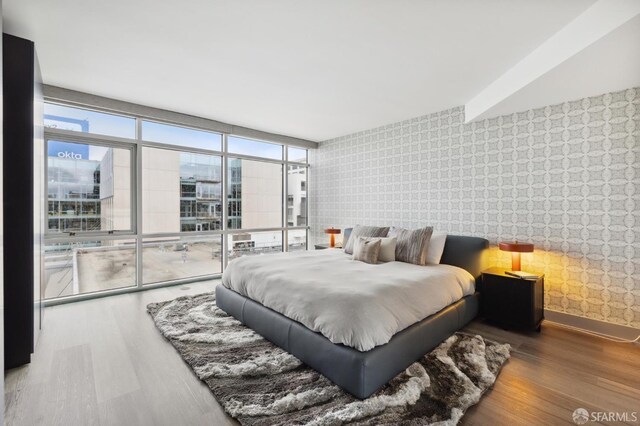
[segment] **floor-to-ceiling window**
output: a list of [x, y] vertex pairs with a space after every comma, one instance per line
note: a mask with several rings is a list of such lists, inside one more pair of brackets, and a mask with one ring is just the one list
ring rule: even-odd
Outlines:
[[307, 150], [303, 148], [167, 123], [134, 116], [126, 116], [48, 102], [45, 107], [48, 206], [45, 257], [45, 298], [54, 301], [87, 297], [100, 293], [137, 290], [144, 286], [163, 285], [213, 277], [221, 273], [228, 262], [240, 256], [307, 249]]

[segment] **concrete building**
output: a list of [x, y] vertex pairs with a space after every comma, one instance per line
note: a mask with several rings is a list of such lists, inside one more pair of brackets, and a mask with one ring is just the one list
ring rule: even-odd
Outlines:
[[242, 229], [282, 227], [282, 166], [278, 164], [246, 160], [240, 160], [241, 173], [242, 209]]
[[142, 210], [143, 220], [142, 229], [144, 233], [150, 234], [172, 232], [170, 233], [180, 232], [180, 193], [179, 189], [180, 175], [180, 152], [169, 150], [144, 148], [142, 163]]
[[131, 159], [129, 151], [124, 149], [107, 149], [100, 163], [98, 172], [99, 178], [100, 213], [100, 229], [105, 230], [126, 230], [131, 229]]
[[287, 218], [288, 226], [305, 226], [307, 223], [307, 182], [306, 167], [294, 165], [290, 165], [288, 169], [287, 211]]

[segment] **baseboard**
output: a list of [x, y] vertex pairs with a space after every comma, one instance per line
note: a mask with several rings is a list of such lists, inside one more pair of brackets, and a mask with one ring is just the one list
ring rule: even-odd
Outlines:
[[545, 309], [545, 321], [549, 321], [555, 323], [562, 324], [613, 337], [628, 340], [636, 339], [640, 334], [640, 329], [627, 326], [610, 323], [594, 319], [587, 318], [565, 313]]

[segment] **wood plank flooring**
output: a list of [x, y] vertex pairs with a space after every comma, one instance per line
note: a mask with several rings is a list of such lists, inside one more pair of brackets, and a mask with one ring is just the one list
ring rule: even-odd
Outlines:
[[[205, 385], [199, 381], [173, 348], [158, 332], [146, 310], [148, 303], [212, 290], [218, 282], [209, 281], [52, 307], [45, 310], [45, 327], [30, 365], [5, 373], [5, 417], [7, 425], [235, 425], [235, 421], [226, 416]], [[494, 388], [487, 393], [480, 403], [468, 411], [461, 423], [465, 425], [573, 425], [571, 414], [579, 407], [592, 411], [636, 411], [640, 415], [640, 346], [613, 343], [545, 323], [541, 334], [510, 332], [476, 321], [465, 329], [500, 342], [509, 342], [513, 348], [512, 357], [505, 366]]]

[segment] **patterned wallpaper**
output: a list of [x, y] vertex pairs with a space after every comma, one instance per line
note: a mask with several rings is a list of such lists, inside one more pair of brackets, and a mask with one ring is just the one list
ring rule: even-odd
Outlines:
[[327, 240], [321, 229], [332, 226], [344, 228], [355, 224], [415, 227], [430, 225], [453, 234], [484, 236], [491, 241], [492, 246], [484, 260], [485, 265], [510, 267], [510, 254], [498, 251], [494, 244], [501, 240], [518, 239], [536, 244], [536, 253], [523, 255], [523, 270], [546, 273], [545, 305], [547, 309], [640, 328], [640, 87], [509, 115], [465, 124], [463, 107], [459, 107], [327, 141], [311, 154], [313, 196], [310, 209], [311, 240], [317, 242]]

